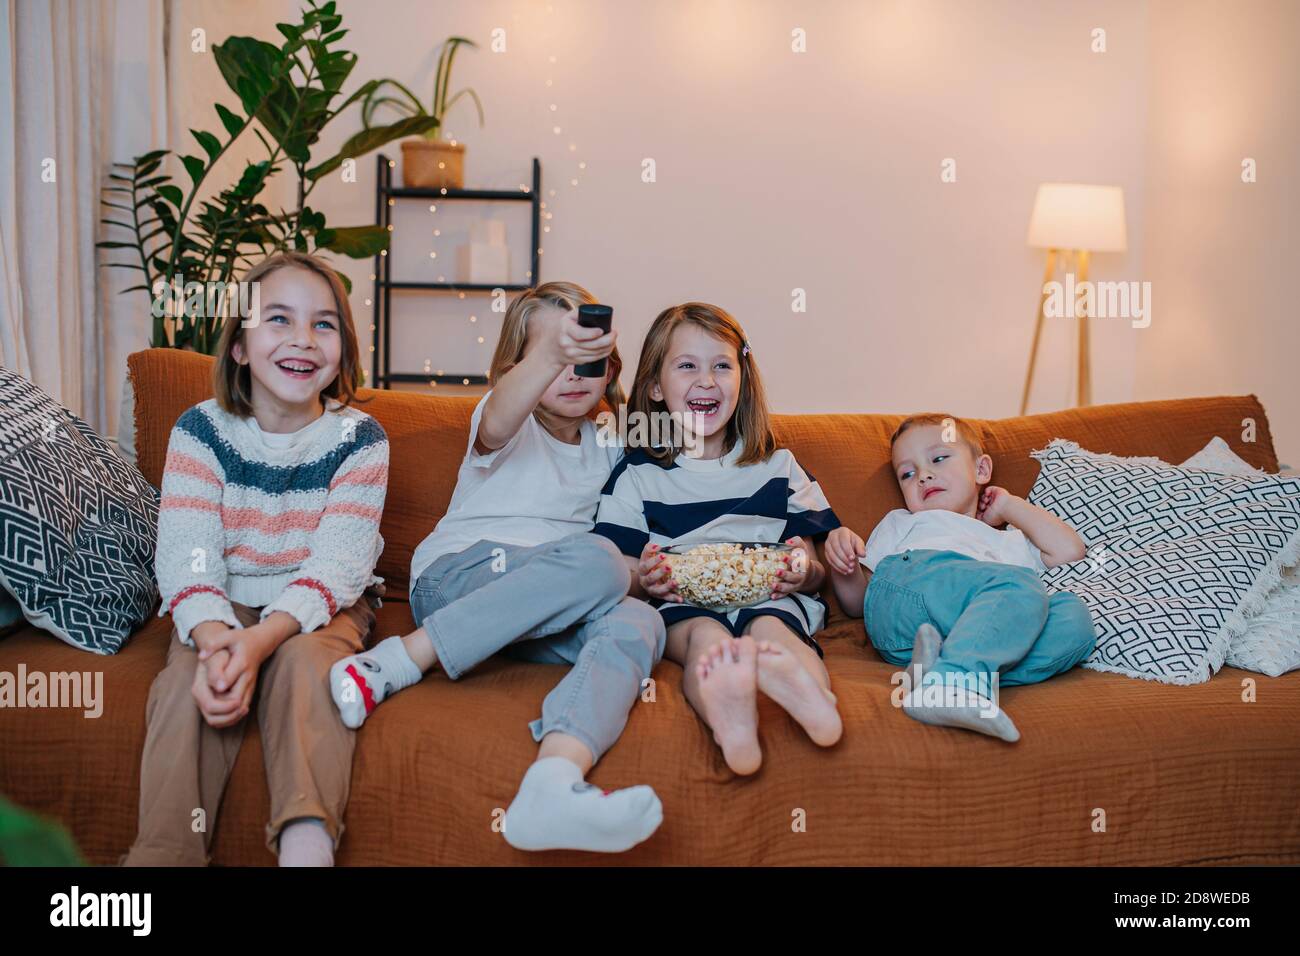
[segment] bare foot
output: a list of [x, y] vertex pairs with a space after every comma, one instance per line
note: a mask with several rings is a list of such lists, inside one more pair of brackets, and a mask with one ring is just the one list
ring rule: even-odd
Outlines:
[[752, 639], [746, 637], [739, 639], [728, 638], [718, 642], [696, 665], [703, 717], [711, 729], [729, 768], [737, 774], [746, 775], [756, 772], [761, 764], [762, 756], [757, 737], [757, 649]]
[[802, 665], [793, 653], [770, 641], [763, 641], [758, 644], [758, 688], [785, 710], [802, 726], [814, 743], [823, 746], [831, 746], [839, 740], [842, 734], [842, 722], [837, 710], [835, 695], [821, 685]]

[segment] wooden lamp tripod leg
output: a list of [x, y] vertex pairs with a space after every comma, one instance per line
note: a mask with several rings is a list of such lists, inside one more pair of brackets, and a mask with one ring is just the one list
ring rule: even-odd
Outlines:
[[[1077, 404], [1081, 407], [1091, 405], [1091, 388], [1089, 312], [1092, 304], [1095, 300], [1095, 295], [1089, 295], [1085, 301], [1090, 305], [1078, 313], [1078, 361]], [[1079, 288], [1088, 281], [1089, 251], [1080, 249], [1077, 253], [1077, 269]]]
[[1055, 270], [1057, 249], [1048, 249], [1047, 263], [1040, 293], [1039, 301], [1026, 378], [1024, 384], [1020, 409], [1020, 415], [1025, 415], [1029, 398], [1044, 319], [1045, 304], [1048, 296], [1046, 289], [1047, 284], [1052, 280]]

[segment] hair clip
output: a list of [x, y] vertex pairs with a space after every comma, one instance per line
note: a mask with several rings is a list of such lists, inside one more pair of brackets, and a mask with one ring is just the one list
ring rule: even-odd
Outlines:
[[750, 344], [745, 340], [741, 353], [742, 357], [749, 355], [752, 350]]

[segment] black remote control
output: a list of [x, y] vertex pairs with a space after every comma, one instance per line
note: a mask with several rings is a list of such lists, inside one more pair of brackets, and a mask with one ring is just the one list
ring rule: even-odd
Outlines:
[[[578, 325], [587, 328], [599, 328], [606, 333], [610, 331], [612, 320], [612, 307], [598, 304], [585, 304], [578, 307]], [[574, 374], [580, 377], [602, 377], [606, 374], [607, 358], [574, 366]]]

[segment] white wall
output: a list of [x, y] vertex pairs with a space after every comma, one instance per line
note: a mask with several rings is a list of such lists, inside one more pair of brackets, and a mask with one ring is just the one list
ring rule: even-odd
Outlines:
[[[366, 71], [390, 72], [422, 90], [433, 65], [429, 42], [453, 31], [486, 40], [495, 25], [507, 28], [508, 52], [464, 55], [456, 78], [479, 91], [489, 119], [481, 132], [466, 109], [454, 118], [453, 131], [468, 143], [468, 175], [473, 182], [517, 186], [532, 155], [542, 156], [553, 231], [544, 237], [543, 278], [574, 278], [613, 304], [630, 360], [654, 315], [670, 304], [698, 297], [732, 310], [751, 336], [775, 406], [782, 411], [903, 410], [942, 405], [976, 415], [1015, 414], [1044, 255], [1024, 245], [1034, 189], [1042, 179], [1089, 180], [1124, 185], [1139, 228], [1145, 32], [1143, 13], [1122, 2], [1089, 14], [1071, 4], [605, 3], [497, 4], [425, 6], [398, 2], [385, 19], [363, 22], [350, 37]], [[395, 312], [394, 355], [410, 356], [405, 368], [485, 369], [494, 338], [463, 316], [433, 318], [429, 297], [407, 296]], [[1117, 330], [1099, 329], [1096, 390], [1099, 401], [1129, 397], [1132, 348]], [[394, 273], [431, 275], [428, 208], [414, 207], [396, 225]], [[1071, 391], [1059, 374], [1069, 366], [1066, 336], [1048, 338], [1037, 407], [1060, 406]], [[368, 214], [370, 193], [338, 184], [331, 195], [358, 220]], [[1133, 270], [1136, 255], [1095, 263], [1100, 276]], [[1110, 33], [1108, 53], [1090, 53], [1090, 29], [1101, 21]], [[939, 181], [944, 157], [957, 159], [958, 182]], [[807, 30], [808, 53], [790, 49], [792, 28]], [[807, 290], [808, 313], [790, 311], [794, 288]], [[645, 157], [656, 162], [657, 182], [640, 180]], [[403, 226], [420, 236], [407, 246]]]
[[[552, 231], [545, 236], [541, 278], [578, 280], [613, 305], [629, 365], [654, 314], [669, 304], [699, 297], [731, 309], [749, 332], [777, 411], [903, 411], [930, 407], [989, 417], [1016, 414], [1045, 254], [1024, 244], [1035, 187], [1044, 180], [1120, 184], [1128, 204], [1129, 252], [1093, 256], [1093, 279], [1157, 279], [1153, 327], [1134, 331], [1124, 319], [1093, 322], [1095, 401], [1267, 388], [1271, 372], [1242, 366], [1239, 386], [1202, 374], [1156, 370], [1179, 303], [1171, 292], [1189, 227], [1166, 210], [1203, 202], [1205, 189], [1192, 181], [1172, 199], [1150, 155], [1179, 151], [1171, 135], [1148, 134], [1150, 95], [1168, 112], [1183, 103], [1179, 31], [1223, 33], [1223, 25], [1179, 11], [1181, 4], [977, 2], [674, 2], [430, 3], [417, 0], [339, 0], [349, 47], [360, 55], [353, 82], [391, 74], [427, 96], [438, 42], [454, 32], [478, 39], [484, 49], [460, 54], [454, 81], [477, 89], [488, 117], [480, 131], [467, 104], [457, 108], [447, 126], [467, 147], [467, 184], [513, 188], [526, 181], [530, 157], [541, 156]], [[395, 297], [394, 370], [485, 371], [498, 325], [485, 298], [403, 294]], [[397, 206], [394, 277], [451, 276], [459, 234], [476, 212], [509, 218], [519, 281], [528, 251], [524, 208]], [[173, 8], [174, 38], [201, 24], [214, 42], [234, 31], [274, 37], [274, 21], [295, 17], [296, 2], [218, 3], [181, 0]], [[219, 128], [210, 102], [232, 99], [209, 57], [174, 52], [172, 103], [186, 111], [171, 127], [181, 142], [189, 125]], [[1032, 410], [1071, 404], [1072, 327], [1049, 322]], [[324, 181], [312, 199], [337, 225], [373, 221], [373, 157], [368, 157], [356, 182]], [[345, 261], [363, 342], [369, 334], [370, 263]], [[1259, 209], [1248, 227], [1264, 248], [1281, 249], [1288, 223], [1276, 210]], [[1235, 321], [1247, 291], [1225, 282], [1215, 300], [1200, 295], [1207, 319]], [[1257, 99], [1259, 122], [1286, 124], [1295, 143], [1294, 97]], [[1252, 274], [1265, 266], [1253, 243], [1223, 248], [1217, 261]], [[1300, 43], [1265, 26], [1246, 32], [1270, 49], [1297, 51]], [[358, 126], [355, 113], [339, 120], [317, 152], [324, 157]], [[1147, 193], [1161, 190], [1161, 222], [1147, 222]], [[506, 28], [507, 52], [486, 49], [494, 27]], [[807, 290], [807, 314], [790, 312], [794, 288]], [[957, 183], [940, 182], [940, 163], [957, 160]], [[791, 52], [791, 30], [806, 30], [807, 53]], [[656, 160], [657, 182], [640, 180], [644, 158]], [[1093, 53], [1092, 30], [1105, 28], [1107, 51]], [[1242, 7], [1282, 8], [1257, 0]]]
[[[1292, 289], [1300, 226], [1300, 123], [1296, 119], [1300, 93], [1300, 5], [1288, 0], [1259, 0], [1243, 6], [1181, 0], [1154, 4], [1151, 15], [1151, 115], [1147, 143], [1148, 212], [1145, 251], [1158, 309], [1152, 326], [1141, 335], [1137, 354], [1136, 399], [1255, 392], [1267, 409], [1280, 460], [1300, 467], [1300, 317]], [[1257, 182], [1242, 182], [1242, 160], [1256, 160]]]

